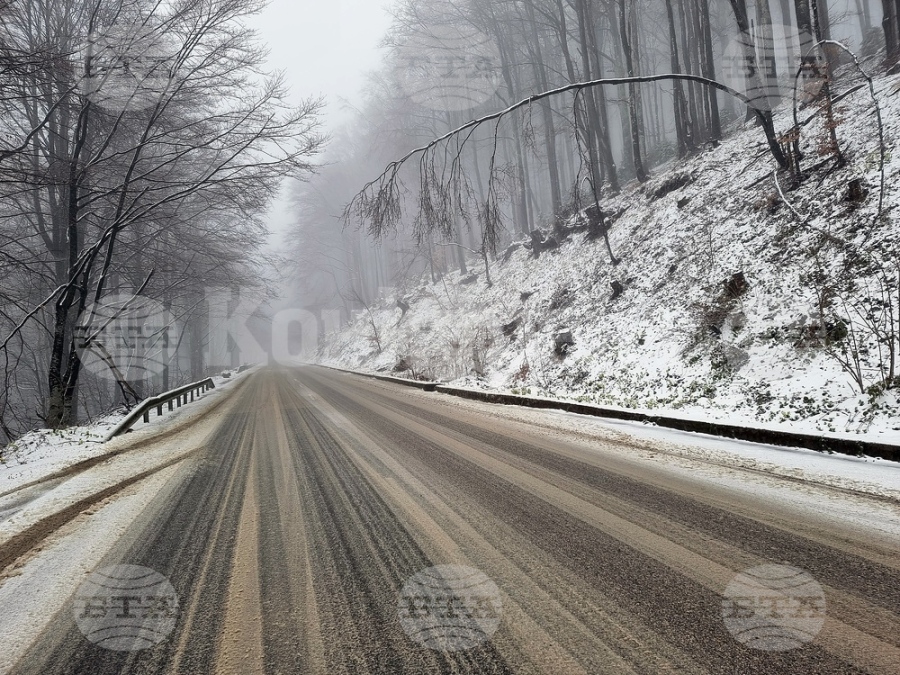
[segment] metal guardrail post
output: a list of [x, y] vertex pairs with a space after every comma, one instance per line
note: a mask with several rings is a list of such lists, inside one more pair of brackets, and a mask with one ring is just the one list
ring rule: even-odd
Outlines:
[[188, 393], [191, 393], [191, 401], [195, 400], [194, 392], [205, 392], [216, 387], [211, 377], [199, 382], [193, 383], [151, 398], [147, 399], [131, 411], [106, 437], [106, 441], [128, 431], [135, 424], [137, 420], [142, 418], [145, 423], [149, 423], [150, 410], [156, 408], [157, 416], [161, 416], [163, 412], [163, 406], [167, 405], [170, 411], [174, 410], [173, 401], [177, 401], [178, 408], [188, 403]]

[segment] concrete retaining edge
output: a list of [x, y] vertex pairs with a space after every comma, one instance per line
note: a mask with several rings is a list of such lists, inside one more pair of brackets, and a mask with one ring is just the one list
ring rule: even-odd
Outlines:
[[319, 366], [333, 370], [420, 389], [493, 404], [515, 405], [539, 409], [550, 409], [597, 417], [645, 423], [680, 431], [699, 433], [731, 439], [784, 447], [803, 448], [825, 453], [836, 453], [853, 456], [871, 456], [893, 461], [900, 461], [900, 446], [863, 440], [802, 433], [700, 420], [695, 420], [594, 405], [572, 401], [527, 396], [446, 386], [435, 382], [424, 382], [327, 366]]
[[340, 372], [352, 374], [364, 377], [419, 389], [429, 392], [434, 392], [439, 385], [437, 382], [412, 380], [405, 378], [345, 369], [332, 366], [322, 365], [316, 364], [316, 367], [324, 368]]

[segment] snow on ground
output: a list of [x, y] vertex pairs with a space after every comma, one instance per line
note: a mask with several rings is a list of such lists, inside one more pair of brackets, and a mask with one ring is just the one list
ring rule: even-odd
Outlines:
[[[606, 420], [593, 423], [604, 427], [621, 441], [628, 439], [639, 447], [639, 452], [649, 461], [663, 461], [667, 470], [732, 493], [742, 493], [772, 504], [787, 506], [815, 520], [841, 521], [859, 531], [877, 532], [895, 547], [900, 538], [900, 464], [876, 458], [861, 458], [835, 454], [830, 455], [798, 448], [787, 448], [664, 429], [650, 425]], [[567, 425], [581, 426], [581, 422], [566, 419]], [[885, 498], [879, 502], [871, 500], [868, 495]], [[561, 413], [570, 418], [579, 416]]]
[[25, 435], [13, 443], [5, 447], [0, 455], [0, 493], [4, 493], [44, 476], [49, 475], [78, 462], [104, 454], [107, 450], [103, 442], [106, 436], [125, 416], [125, 411], [109, 414], [91, 424], [60, 430], [36, 430]]
[[[550, 419], [562, 429], [570, 429], [600, 440], [613, 440], [639, 446], [642, 452], [658, 452], [670, 457], [680, 457], [687, 461], [735, 468], [756, 470], [777, 476], [793, 478], [861, 493], [890, 498], [900, 503], [900, 464], [874, 457], [855, 457], [839, 454], [826, 454], [806, 449], [775, 446], [668, 429], [642, 423], [596, 418], [560, 411], [540, 411], [544, 424]], [[533, 416], [534, 410], [515, 406], [524, 420]]]
[[[900, 313], [900, 295], [893, 288], [888, 305], [880, 304], [879, 267], [896, 284], [900, 254], [900, 151], [900, 76], [875, 80], [885, 125], [887, 186], [884, 217], [875, 223], [880, 183], [878, 137], [872, 100], [865, 86], [841, 102], [838, 136], [848, 163], [835, 171], [827, 161], [791, 192], [787, 175], [779, 179], [791, 207], [781, 200], [762, 132], [752, 124], [741, 125], [712, 150], [659, 170], [644, 186], [633, 184], [601, 204], [613, 220], [609, 238], [620, 263], [611, 266], [602, 238], [591, 242], [584, 231], [570, 233], [560, 247], [535, 257], [522, 245], [491, 264], [489, 288], [481, 262], [470, 261], [476, 280], [453, 272], [439, 280], [411, 279], [356, 315], [348, 328], [329, 337], [319, 356], [322, 364], [445, 381], [457, 385], [560, 398], [797, 431], [835, 433], [891, 443], [900, 441], [897, 389], [872, 388], [879, 360], [888, 362], [884, 347], [865, 326], [865, 315], [877, 315], [884, 326], [887, 306]], [[804, 168], [809, 169], [822, 161], [814, 149], [822, 130], [821, 117], [804, 127]], [[836, 358], [857, 350], [866, 391], [862, 392]], [[860, 179], [869, 196], [860, 204], [845, 200], [852, 179]], [[570, 330], [574, 342], [564, 355], [556, 354], [554, 338]], [[782, 132], [791, 127], [791, 110], [781, 109], [775, 127]], [[844, 92], [860, 82], [844, 73], [837, 89]], [[403, 317], [396, 300], [402, 299], [412, 307]], [[813, 108], [800, 111], [801, 122], [813, 115]], [[614, 295], [611, 284], [620, 283], [625, 291]]]
[[[37, 430], [29, 433], [0, 450], [0, 496], [63, 470], [76, 463], [106, 454], [110, 451], [110, 445], [103, 441], [111, 430], [126, 417], [127, 412], [123, 410], [106, 415], [90, 424], [61, 430]], [[220, 392], [239, 379], [233, 376], [218, 375], [213, 377], [216, 388], [206, 392], [193, 402], [169, 412], [165, 407], [163, 417], [158, 417], [152, 411], [148, 425], [141, 420], [132, 427], [133, 433], [128, 435], [129, 440], [135, 439], [135, 434], [146, 429], [156, 433], [167, 429], [183, 420], [186, 415], [200, 412], [215, 400]], [[0, 518], [4, 512], [0, 506]]]
[[[199, 401], [182, 407], [177, 414], [172, 414], [133, 432], [113, 439], [104, 446], [104, 460], [86, 469], [55, 477], [49, 475], [71, 465], [67, 455], [60, 454], [53, 463], [49, 459], [34, 470], [8, 482], [18, 485], [0, 492], [0, 547], [54, 514], [60, 513], [74, 505], [95, 499], [97, 495], [141, 476], [147, 476], [136, 485], [141, 485], [169, 467], [177, 464], [205, 446], [206, 440], [221, 421], [230, 403], [211, 411], [250, 370], [241, 375], [218, 379], [217, 387], [209, 392]], [[172, 442], [153, 442], [161, 433], [178, 430], [179, 436]], [[56, 471], [48, 471], [51, 465]], [[26, 474], [31, 480], [23, 480]]]
[[660, 428], [652, 425], [599, 418], [561, 411], [492, 404], [446, 395], [409, 390], [409, 396], [439, 397], [442, 404], [476, 411], [528, 424], [531, 432], [557, 442], [574, 442], [600, 456], [607, 457], [609, 467], [635, 462], [664, 476], [677, 475], [696, 484], [696, 494], [713, 499], [735, 494], [802, 513], [811, 521], [840, 522], [855, 530], [868, 532], [895, 548], [900, 540], [900, 464], [875, 458], [862, 458], [766, 445]]
[[6, 577], [0, 577], [0, 606], [4, 607], [4, 623], [3, 648], [0, 652], [0, 672], [8, 672], [33, 642], [50, 619], [65, 606], [75, 588], [100, 564], [117, 540], [172, 478], [178, 467], [168, 467], [129, 489], [115, 500], [102, 505], [88, 518], [77, 519], [65, 526], [49, 540], [35, 557], [8, 571]]

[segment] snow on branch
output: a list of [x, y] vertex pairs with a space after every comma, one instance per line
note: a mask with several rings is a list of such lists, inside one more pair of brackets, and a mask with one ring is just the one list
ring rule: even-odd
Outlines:
[[[787, 166], [786, 158], [775, 134], [771, 114], [756, 107], [751, 99], [744, 94], [718, 81], [695, 75], [675, 73], [633, 77], [609, 78], [573, 83], [527, 97], [503, 109], [474, 119], [410, 151], [401, 158], [390, 163], [378, 177], [364, 186], [345, 208], [343, 218], [345, 222], [355, 220], [362, 224], [367, 223], [370, 234], [378, 238], [396, 229], [402, 217], [401, 196], [404, 186], [400, 173], [403, 167], [414, 158], [419, 157], [421, 189], [417, 222], [417, 233], [421, 235], [437, 230], [446, 233], [451, 211], [460, 207], [453, 201], [461, 180], [460, 166], [462, 150], [477, 128], [490, 122], [496, 122], [493, 133], [496, 140], [500, 121], [514, 112], [550, 98], [573, 92], [577, 95], [585, 90], [596, 87], [674, 81], [695, 82], [724, 92], [740, 100], [753, 111], [765, 133], [771, 153], [782, 169]], [[484, 242], [490, 244], [497, 240], [499, 225], [499, 209], [496, 204], [495, 175], [489, 176], [488, 202], [478, 208], [484, 227]], [[435, 159], [439, 146], [445, 143], [444, 157], [451, 155], [449, 174], [435, 171]], [[450, 149], [449, 142], [456, 138], [455, 152]]]

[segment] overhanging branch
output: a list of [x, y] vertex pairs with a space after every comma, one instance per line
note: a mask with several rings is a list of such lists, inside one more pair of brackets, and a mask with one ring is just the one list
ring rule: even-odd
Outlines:
[[434, 139], [425, 145], [415, 148], [399, 159], [390, 163], [378, 177], [366, 184], [345, 208], [343, 216], [345, 223], [355, 216], [361, 222], [371, 222], [370, 231], [376, 236], [380, 236], [397, 225], [401, 217], [399, 172], [408, 161], [420, 155], [420, 168], [425, 166], [427, 155], [442, 143], [468, 131], [467, 141], [475, 129], [488, 122], [497, 121], [518, 110], [550, 98], [573, 92], [577, 93], [593, 87], [648, 83], [667, 81], [685, 81], [698, 83], [724, 92], [740, 100], [753, 111], [765, 133], [771, 153], [781, 168], [787, 168], [787, 162], [776, 136], [770, 112], [757, 108], [751, 99], [741, 92], [715, 80], [691, 74], [661, 74], [657, 75], [616, 78], [606, 78], [574, 83], [527, 97], [503, 109], [472, 120]]

